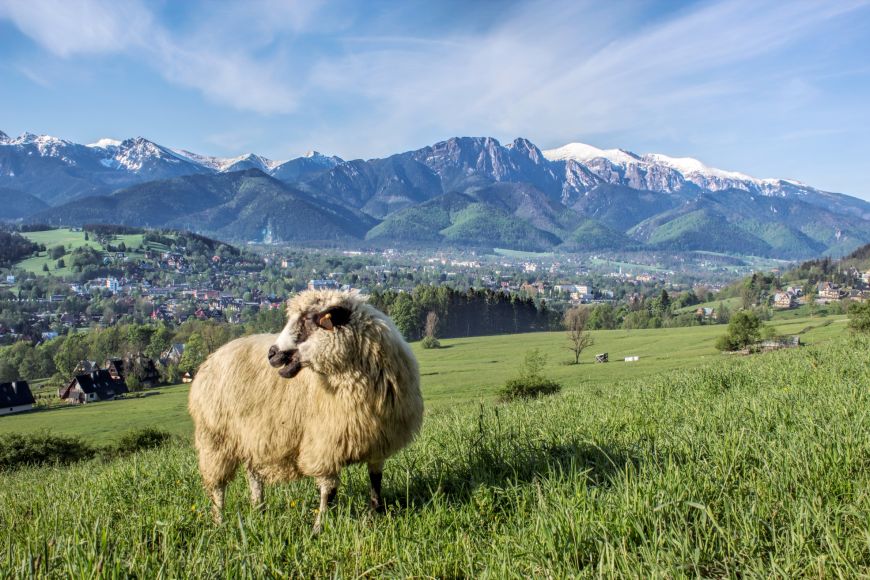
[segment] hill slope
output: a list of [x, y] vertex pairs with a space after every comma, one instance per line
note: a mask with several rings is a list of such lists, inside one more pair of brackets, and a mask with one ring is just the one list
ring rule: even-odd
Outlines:
[[58, 225], [80, 225], [88, 223], [107, 223], [168, 228], [178, 228], [205, 232], [228, 239], [261, 240], [270, 229], [273, 238], [288, 241], [331, 241], [362, 237], [375, 222], [371, 218], [322, 199], [317, 200], [307, 194], [270, 177], [255, 168], [238, 172], [225, 174], [187, 176], [137, 185], [106, 196], [89, 197], [37, 213], [30, 219]]
[[458, 407], [428, 416], [419, 440], [387, 464], [384, 483], [388, 514], [371, 520], [365, 513], [367, 479], [363, 469], [349, 468], [321, 538], [309, 536], [316, 499], [309, 480], [270, 488], [264, 513], [249, 508], [242, 481], [232, 484], [227, 501], [230, 524], [211, 526], [192, 448], [187, 442], [113, 461], [0, 473], [5, 502], [0, 503], [0, 539], [8, 549], [0, 570], [11, 577], [32, 568], [36, 574], [62, 576], [72, 569], [84, 575], [187, 576], [355, 576], [365, 572], [398, 576], [614, 576], [673, 577], [685, 575], [718, 576], [736, 570], [748, 576], [859, 577], [870, 568], [870, 552], [867, 548], [870, 472], [867, 459], [870, 424], [859, 410], [870, 407], [870, 369], [863, 346], [842, 341], [802, 350], [724, 361], [699, 371], [680, 371], [602, 388], [590, 383], [565, 396], [522, 404]]

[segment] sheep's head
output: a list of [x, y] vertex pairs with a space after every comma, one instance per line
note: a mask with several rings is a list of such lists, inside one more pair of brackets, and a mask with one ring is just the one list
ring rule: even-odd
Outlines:
[[347, 292], [327, 291], [306, 291], [297, 295], [289, 301], [287, 309], [287, 323], [268, 353], [269, 364], [278, 369], [282, 377], [293, 378], [305, 367], [311, 367], [315, 370], [329, 368], [339, 361], [352, 357], [351, 347], [354, 341], [349, 339], [365, 315], [362, 299]]

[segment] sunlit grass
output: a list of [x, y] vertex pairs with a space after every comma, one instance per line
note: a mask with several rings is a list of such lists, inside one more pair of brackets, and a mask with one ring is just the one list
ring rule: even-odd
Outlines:
[[583, 381], [563, 395], [532, 402], [503, 405], [467, 402], [430, 412], [418, 441], [387, 464], [385, 487], [389, 513], [376, 519], [366, 514], [366, 478], [363, 468], [349, 468], [322, 537], [309, 536], [317, 497], [310, 481], [271, 487], [264, 515], [251, 510], [241, 478], [230, 487], [225, 525], [211, 525], [191, 446], [184, 442], [111, 462], [92, 461], [67, 467], [33, 468], [1, 475], [0, 576], [233, 577], [339, 576], [532, 577], [612, 576], [625, 577], [860, 577], [870, 570], [870, 343], [838, 338], [813, 347], [754, 356], [711, 359], [703, 366], [600, 384]]

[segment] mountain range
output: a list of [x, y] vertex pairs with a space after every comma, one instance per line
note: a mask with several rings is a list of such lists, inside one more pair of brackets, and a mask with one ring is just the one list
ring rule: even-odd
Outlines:
[[654, 154], [639, 155], [622, 149], [600, 149], [577, 142], [544, 152], [525, 138], [503, 145], [493, 138], [459, 137], [384, 158], [346, 160], [314, 152], [281, 163], [253, 154], [224, 159], [169, 148], [140, 137], [119, 141], [104, 139], [87, 146], [44, 135], [25, 134], [13, 139], [0, 131], [0, 219], [66, 225], [103, 222], [152, 227], [178, 227], [237, 241], [275, 240], [298, 243], [327, 243], [381, 246], [437, 246], [578, 251], [617, 249], [701, 250], [797, 259], [824, 254], [842, 255], [870, 241], [870, 203], [847, 195], [823, 191], [790, 179], [762, 179], [709, 167], [697, 160]]

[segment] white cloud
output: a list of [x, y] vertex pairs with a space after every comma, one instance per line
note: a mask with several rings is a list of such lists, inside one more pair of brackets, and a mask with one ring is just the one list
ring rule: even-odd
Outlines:
[[[228, 46], [229, 34], [221, 34], [215, 20], [209, 20], [211, 27], [183, 35], [174, 34], [158, 22], [144, 4], [135, 0], [120, 2], [105, 0], [0, 0], [0, 18], [9, 19], [24, 33], [48, 51], [60, 57], [69, 58], [77, 55], [119, 53], [142, 59], [171, 82], [196, 89], [212, 100], [238, 108], [263, 113], [283, 113], [293, 111], [297, 105], [296, 89], [286, 82], [274, 63], [250, 54], [259, 43], [236, 42], [232, 47]], [[266, 10], [256, 22], [271, 23], [256, 27], [253, 31], [261, 42], [268, 39], [264, 32], [276, 33], [278, 23], [294, 30], [308, 20], [312, 8], [301, 3], [264, 2], [244, 4], [246, 10]], [[224, 13], [224, 21], [227, 31], [232, 23], [233, 15]]]
[[[643, 125], [646, 131], [666, 130], [673, 120], [701, 114], [716, 117], [715, 103], [731, 98], [757, 107], [774, 106], [812, 99], [811, 83], [801, 80], [787, 81], [794, 90], [765, 93], [763, 74], [747, 74], [746, 66], [816, 33], [833, 19], [868, 4], [864, 1], [828, 3], [808, 2], [758, 2], [754, 0], [727, 0], [677, 12], [666, 19], [648, 23], [636, 19], [637, 4], [613, 6], [608, 14], [600, 14], [591, 3], [564, 2], [528, 4], [484, 34], [442, 37], [438, 43], [381, 43], [316, 63], [310, 82], [319, 91], [357, 94], [376, 105], [376, 113], [357, 121], [356, 136], [363, 141], [375, 132], [401, 141], [428, 125], [438, 127], [442, 135], [465, 133], [476, 127], [504, 136], [523, 135], [543, 136], [553, 144], [582, 136], [628, 131]], [[781, 74], [801, 68], [799, 63], [791, 63]], [[383, 143], [388, 151], [399, 143]], [[355, 130], [343, 126], [345, 136]]]

